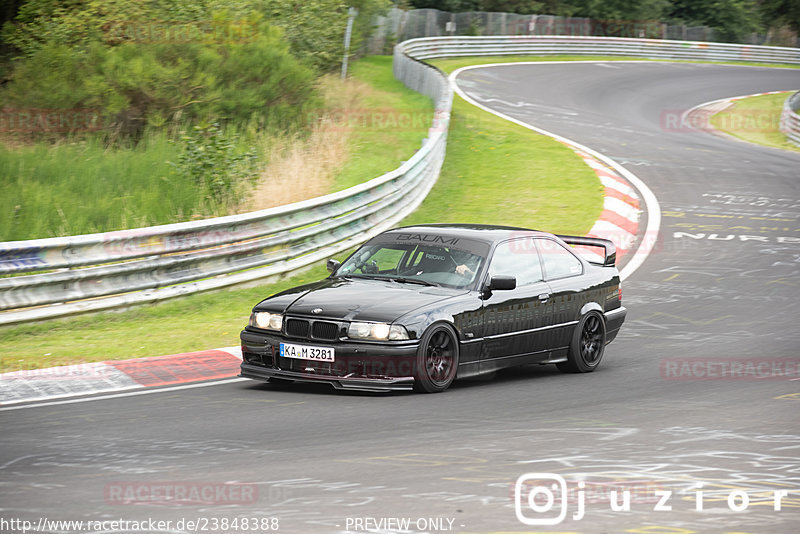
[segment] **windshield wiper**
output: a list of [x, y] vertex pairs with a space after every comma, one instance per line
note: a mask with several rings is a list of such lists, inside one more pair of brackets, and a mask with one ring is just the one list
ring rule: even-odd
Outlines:
[[423, 285], [428, 286], [438, 287], [440, 285], [424, 280], [411, 278], [399, 277], [392, 277], [388, 279], [396, 282], [405, 283], [410, 283]]

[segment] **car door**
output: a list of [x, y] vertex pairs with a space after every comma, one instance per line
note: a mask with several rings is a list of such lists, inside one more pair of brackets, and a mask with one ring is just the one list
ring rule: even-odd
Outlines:
[[484, 296], [482, 310], [483, 336], [481, 355], [481, 370], [484, 371], [547, 360], [547, 347], [542, 343], [544, 334], [541, 329], [551, 322], [550, 288], [543, 278], [543, 272], [538, 252], [532, 238], [518, 238], [498, 244], [489, 263], [487, 281], [494, 275], [511, 275], [517, 279], [517, 287], [513, 290], [498, 290]]
[[582, 306], [587, 301], [584, 294], [586, 289], [581, 284], [584, 266], [571, 249], [552, 239], [546, 238], [536, 238], [536, 244], [539, 251], [545, 278], [552, 292], [550, 303], [550, 327], [543, 336], [542, 342], [554, 350], [568, 347]]

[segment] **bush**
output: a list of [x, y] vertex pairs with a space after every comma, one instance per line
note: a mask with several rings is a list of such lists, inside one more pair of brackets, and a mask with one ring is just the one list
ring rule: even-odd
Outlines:
[[205, 122], [221, 121], [227, 123], [243, 124], [254, 121], [262, 127], [288, 129], [299, 126], [313, 100], [314, 72], [291, 56], [280, 29], [261, 22], [253, 34], [242, 40], [231, 39], [221, 43], [179, 43], [145, 44], [126, 42], [110, 47], [96, 40], [84, 49], [56, 43], [47, 43], [18, 62], [11, 81], [1, 95], [5, 106], [19, 108], [96, 109], [106, 118], [105, 131], [112, 137], [139, 139], [147, 126], [161, 126], [176, 121]]
[[175, 166], [179, 175], [192, 181], [202, 190], [208, 210], [213, 213], [235, 206], [246, 194], [245, 186], [257, 177], [256, 170], [256, 156], [252, 151], [237, 153], [236, 146], [237, 136], [226, 136], [220, 129], [219, 124], [194, 127], [190, 133], [183, 136], [183, 150]]

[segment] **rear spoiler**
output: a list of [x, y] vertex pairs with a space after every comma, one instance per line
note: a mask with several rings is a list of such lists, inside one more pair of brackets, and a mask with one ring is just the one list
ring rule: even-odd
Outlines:
[[[561, 239], [566, 243], [570, 245], [597, 247], [602, 247], [604, 250], [604, 259], [602, 263], [603, 266], [614, 267], [616, 262], [616, 248], [613, 242], [609, 240], [600, 238], [576, 236], [557, 235], [557, 237]], [[591, 263], [597, 263], [590, 260]]]

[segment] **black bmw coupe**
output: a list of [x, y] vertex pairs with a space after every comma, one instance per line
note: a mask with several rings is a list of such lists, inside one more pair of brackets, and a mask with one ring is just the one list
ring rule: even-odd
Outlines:
[[[519, 228], [477, 225], [428, 225], [391, 229], [369, 240], [342, 263], [328, 259], [329, 277], [270, 296], [254, 307], [248, 326], [240, 333], [243, 356], [240, 376], [274, 382], [324, 382], [340, 389], [369, 391], [410, 390], [441, 393], [457, 379], [526, 364], [556, 364], [561, 371], [582, 373], [595, 370], [603, 357], [605, 346], [615, 338], [625, 318], [619, 274], [615, 266], [616, 252], [613, 243], [603, 239], [557, 235]], [[581, 254], [572, 246], [600, 248], [601, 255]]]

